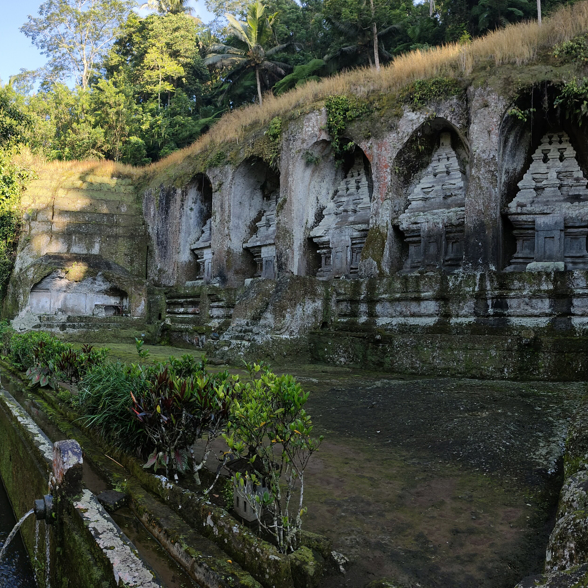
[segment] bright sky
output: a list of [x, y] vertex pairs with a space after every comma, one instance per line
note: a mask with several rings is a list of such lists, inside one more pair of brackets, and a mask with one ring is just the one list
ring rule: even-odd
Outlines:
[[[19, 29], [27, 20], [28, 14], [37, 16], [39, 7], [44, 0], [0, 0], [0, 6], [2, 13], [0, 20], [0, 79], [3, 84], [9, 81], [10, 76], [17, 74], [22, 68], [30, 70], [40, 67], [46, 62], [46, 58], [40, 54], [30, 41]], [[200, 17], [204, 22], [208, 22], [214, 18], [206, 9], [203, 0], [189, 0], [188, 4], [195, 8], [194, 15]], [[147, 10], [141, 12], [147, 15]], [[138, 5], [144, 2], [139, 0]]]

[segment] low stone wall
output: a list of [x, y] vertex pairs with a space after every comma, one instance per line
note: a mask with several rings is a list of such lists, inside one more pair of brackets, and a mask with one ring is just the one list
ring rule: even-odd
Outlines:
[[[6, 390], [0, 390], [0, 473], [17, 518], [21, 517], [32, 508], [35, 501], [50, 492], [53, 496], [56, 515], [49, 526], [50, 542], [50, 573], [48, 579], [51, 586], [90, 586], [98, 588], [115, 588], [123, 584], [128, 587], [157, 588], [160, 584], [153, 573], [136, 554], [136, 549], [124, 535], [92, 494], [80, 487], [82, 462], [81, 451], [76, 442], [58, 442], [55, 447], [18, 402]], [[24, 543], [32, 562], [35, 554], [35, 531], [34, 516], [30, 516], [21, 528]], [[73, 461], [69, 455], [64, 460], [63, 443], [77, 447], [77, 457]], [[47, 575], [45, 570], [37, 574], [37, 585], [46, 587]], [[67, 475], [73, 472], [73, 468], [77, 469], [74, 475]], [[38, 560], [45, 561], [41, 554]]]
[[447, 274], [436, 272], [369, 279], [324, 281], [314, 278], [289, 276], [275, 280], [256, 279], [238, 289], [204, 285], [164, 290], [153, 296], [163, 339], [188, 345], [204, 347], [208, 354], [226, 360], [269, 358], [273, 361], [312, 361], [408, 374], [511, 379], [580, 380], [588, 378], [588, 271], [519, 273], [497, 272]]
[[555, 525], [550, 537], [546, 553], [545, 574], [524, 579], [516, 588], [569, 588], [588, 585], [588, 406], [587, 401], [574, 417], [569, 431], [564, 458], [564, 482], [560, 495]]

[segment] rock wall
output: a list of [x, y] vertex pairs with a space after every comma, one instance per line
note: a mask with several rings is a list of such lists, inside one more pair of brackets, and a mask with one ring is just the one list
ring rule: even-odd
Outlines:
[[[418, 109], [405, 108], [385, 124], [372, 118], [349, 125], [340, 141], [353, 145], [336, 158], [323, 107], [290, 118], [277, 144], [259, 129], [220, 157], [186, 159], [177, 164], [183, 175], [160, 180], [147, 174], [136, 181], [100, 177], [93, 173], [43, 174], [27, 191], [25, 228], [6, 305], [22, 328], [64, 322], [60, 314], [90, 316], [99, 325], [119, 314], [147, 318], [153, 332], [186, 345], [205, 345], [223, 355], [283, 353], [295, 341], [296, 353], [324, 361], [348, 362], [416, 373], [441, 372], [489, 377], [579, 377], [585, 370], [583, 356], [587, 306], [588, 252], [588, 139], [554, 103], [553, 87], [545, 83], [541, 92], [533, 85], [512, 99], [488, 85], [478, 85]], [[534, 103], [536, 115], [526, 118], [512, 113]], [[562, 336], [573, 361], [561, 363]], [[529, 348], [537, 351], [534, 367], [527, 361]]]
[[82, 337], [85, 330], [129, 329], [129, 337], [139, 330], [146, 313], [146, 277], [148, 242], [140, 204], [132, 178], [118, 177], [104, 171], [96, 164], [65, 165], [61, 168], [45, 167], [38, 172], [38, 176], [29, 186], [23, 198], [24, 220], [15, 266], [6, 297], [4, 312], [11, 318], [16, 316], [14, 327], [20, 329], [43, 326], [47, 330], [65, 331], [70, 337]]

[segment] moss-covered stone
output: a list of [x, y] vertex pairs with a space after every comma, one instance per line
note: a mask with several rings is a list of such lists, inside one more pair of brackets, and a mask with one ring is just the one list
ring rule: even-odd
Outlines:
[[295, 588], [318, 588], [324, 571], [324, 559], [322, 555], [305, 546], [303, 546], [288, 556], [290, 563]]

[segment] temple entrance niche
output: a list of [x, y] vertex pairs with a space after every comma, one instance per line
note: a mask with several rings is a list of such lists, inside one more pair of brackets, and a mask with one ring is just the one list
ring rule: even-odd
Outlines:
[[562, 107], [555, 108], [553, 105], [559, 90], [545, 83], [521, 96], [507, 112], [501, 126], [500, 181], [504, 227], [503, 234], [503, 257], [507, 271], [558, 271], [580, 269], [588, 269], [587, 239], [588, 235], [588, 141], [581, 128], [568, 118]]
[[[466, 151], [457, 133], [445, 120], [437, 119], [419, 130], [407, 145], [408, 149], [400, 157], [405, 175], [414, 173], [412, 184], [408, 185], [408, 205], [404, 213], [399, 216], [399, 226], [408, 249], [403, 269], [406, 272], [434, 270], [455, 271], [462, 266], [465, 220], [465, 196], [467, 183], [466, 168]], [[410, 164], [415, 145], [417, 152], [431, 152], [430, 159], [423, 155], [424, 160], [429, 162], [425, 170], [419, 170]]]
[[235, 173], [232, 195], [230, 230], [231, 248], [236, 252], [240, 250], [240, 255], [231, 269], [235, 277], [275, 279], [277, 274], [275, 241], [276, 231], [276, 209], [280, 191], [279, 173], [259, 158], [251, 158], [244, 161]]
[[588, 269], [588, 252], [586, 248], [588, 233], [588, 182], [578, 164], [576, 153], [567, 134], [563, 131], [546, 133], [532, 157], [532, 163], [518, 185], [519, 190], [515, 198], [508, 206], [507, 215], [514, 228], [513, 233], [516, 240], [516, 250], [507, 269], [511, 271], [540, 271]]
[[65, 270], [56, 270], [32, 287], [29, 299], [29, 307], [32, 314], [79, 316], [97, 316], [101, 317], [127, 315], [129, 311], [129, 303], [127, 293], [111, 283], [100, 273], [93, 277], [89, 277], [80, 281], [68, 280]]
[[189, 221], [191, 236], [190, 250], [196, 261], [196, 267], [194, 273], [194, 277], [196, 281], [207, 283], [212, 280], [212, 249], [211, 244], [212, 226], [212, 185], [210, 180], [205, 174], [198, 174], [193, 185], [189, 189], [185, 208], [187, 212], [185, 218]]
[[318, 224], [310, 233], [310, 238], [317, 248], [317, 252], [320, 257], [320, 266], [316, 274], [319, 279], [327, 279], [339, 277], [358, 278], [361, 255], [368, 233], [373, 189], [370, 163], [361, 149], [355, 147], [354, 151], [346, 155], [342, 165], [343, 174], [322, 214], [322, 218]]

